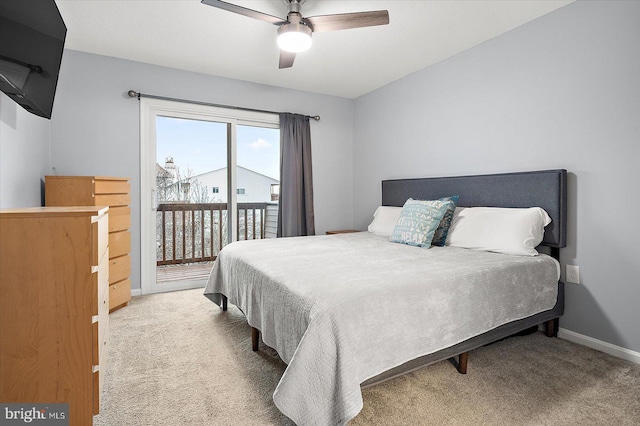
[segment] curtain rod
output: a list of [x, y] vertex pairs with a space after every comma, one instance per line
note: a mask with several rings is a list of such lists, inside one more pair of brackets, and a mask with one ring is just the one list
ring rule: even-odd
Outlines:
[[[187, 100], [169, 97], [160, 96], [140, 93], [133, 90], [129, 90], [128, 95], [133, 98], [138, 98], [138, 100], [142, 97], [152, 98], [155, 99], [166, 100], [182, 102], [201, 105], [226, 108], [238, 110], [257, 112], [277, 114], [281, 114], [279, 112], [241, 107], [219, 104], [197, 101]], [[312, 116], [306, 115], [306, 117], [319, 121], [321, 117], [318, 115]]]

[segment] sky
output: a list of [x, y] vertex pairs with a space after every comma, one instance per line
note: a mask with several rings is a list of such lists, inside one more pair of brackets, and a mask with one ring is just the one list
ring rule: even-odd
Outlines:
[[[167, 157], [173, 157], [174, 163], [180, 170], [183, 177], [189, 169], [192, 176], [225, 167], [227, 158], [226, 133], [227, 123], [220, 123], [168, 117], [157, 117], [156, 124], [156, 156], [158, 164], [164, 166]], [[237, 159], [238, 165], [279, 180], [279, 129], [274, 129], [237, 125]]]

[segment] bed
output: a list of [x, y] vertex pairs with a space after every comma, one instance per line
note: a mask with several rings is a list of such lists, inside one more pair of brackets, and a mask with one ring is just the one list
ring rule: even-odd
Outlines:
[[382, 181], [382, 205], [401, 207], [408, 198], [431, 200], [459, 194], [458, 207], [542, 207], [551, 218], [541, 243], [549, 253], [538, 256], [514, 256], [455, 247], [435, 247], [424, 249], [389, 242], [388, 238], [368, 232], [268, 240], [245, 241], [228, 245], [219, 253], [204, 294], [224, 309], [231, 302], [241, 309], [252, 328], [253, 349], [257, 351], [260, 334], [265, 344], [275, 349], [287, 366], [273, 396], [276, 407], [298, 424], [345, 424], [362, 409], [361, 389], [434, 362], [457, 357], [458, 372], [466, 373], [469, 351], [543, 323], [548, 336], [555, 336], [564, 306], [564, 288], [559, 279], [559, 249], [566, 245], [566, 170], [543, 171], [458, 177], [389, 180]]

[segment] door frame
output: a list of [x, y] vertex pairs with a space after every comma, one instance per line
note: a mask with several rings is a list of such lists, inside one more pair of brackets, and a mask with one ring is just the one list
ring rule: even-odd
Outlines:
[[155, 215], [157, 200], [155, 168], [156, 160], [156, 117], [160, 116], [227, 123], [228, 189], [227, 200], [230, 207], [228, 214], [230, 222], [228, 229], [228, 241], [232, 242], [237, 240], [236, 227], [230, 224], [237, 216], [237, 199], [236, 188], [237, 184], [236, 161], [237, 156], [236, 125], [245, 125], [272, 128], [279, 128], [279, 114], [218, 107], [200, 104], [142, 97], [140, 101], [140, 189], [141, 257], [141, 294], [147, 294], [193, 288], [193, 283], [185, 282], [181, 284], [160, 288], [156, 282], [156, 222]]

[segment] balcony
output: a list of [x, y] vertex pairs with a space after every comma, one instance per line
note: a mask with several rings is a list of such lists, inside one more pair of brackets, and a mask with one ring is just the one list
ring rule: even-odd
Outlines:
[[[168, 203], [158, 205], [156, 216], [157, 264], [157, 281], [162, 282], [206, 279], [220, 250], [228, 243], [228, 203]], [[238, 203], [238, 210], [235, 222], [238, 240], [262, 239], [275, 237], [278, 203], [258, 202], [256, 203]]]

